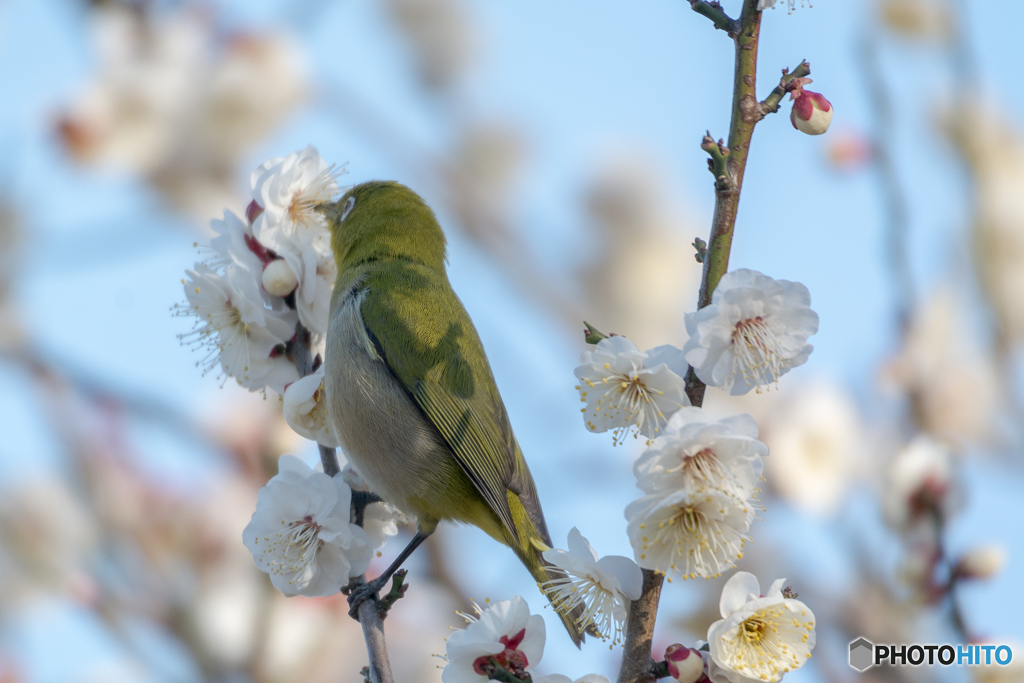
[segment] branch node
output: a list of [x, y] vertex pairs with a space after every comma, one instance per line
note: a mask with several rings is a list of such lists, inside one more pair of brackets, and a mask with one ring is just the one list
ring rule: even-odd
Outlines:
[[703, 263], [707, 252], [707, 244], [702, 238], [696, 237], [692, 245], [695, 249], [695, 260], [699, 263]]
[[737, 37], [740, 31], [740, 23], [727, 15], [718, 0], [689, 0], [692, 9], [696, 12], [706, 17], [711, 20], [715, 28], [725, 31], [728, 35], [734, 39]]
[[802, 82], [801, 80], [810, 74], [810, 65], [805, 59], [791, 73], [788, 68], [782, 69], [782, 75], [779, 84], [765, 100], [758, 104], [758, 108], [762, 118], [768, 114], [777, 112], [781, 102], [785, 94], [792, 91]]
[[404, 569], [397, 570], [392, 578], [392, 587], [388, 594], [379, 600], [378, 605], [378, 616], [382, 620], [386, 617], [388, 612], [395, 603], [404, 596], [408, 589], [409, 585], [404, 583], [408, 570]]

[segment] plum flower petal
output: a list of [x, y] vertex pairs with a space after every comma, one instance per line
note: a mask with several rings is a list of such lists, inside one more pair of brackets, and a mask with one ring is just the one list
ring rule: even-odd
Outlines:
[[368, 567], [373, 552], [367, 533], [350, 521], [351, 490], [339, 474], [332, 478], [321, 472], [315, 471], [295, 456], [285, 455], [279, 459], [279, 472], [259, 491], [256, 510], [243, 532], [243, 541], [261, 570], [269, 574], [272, 584], [285, 595], [324, 596], [336, 594], [350, 577], [362, 574]]
[[526, 601], [521, 596], [515, 596], [510, 600], [497, 602], [482, 609], [474, 603], [475, 615], [462, 614], [468, 623], [466, 629], [454, 631], [446, 641], [446, 664], [441, 675], [442, 683], [485, 683], [488, 679], [483, 669], [492, 659], [514, 675], [531, 670], [542, 658], [546, 636], [544, 619], [539, 615], [531, 615]]
[[284, 394], [283, 410], [286, 421], [295, 432], [306, 438], [325, 446], [337, 448], [341, 446], [338, 436], [330, 420], [327, 409], [324, 385], [325, 370], [322, 365], [317, 371], [298, 380], [286, 387]]
[[616, 443], [620, 443], [631, 430], [650, 439], [657, 436], [672, 414], [680, 408], [690, 404], [685, 389], [686, 362], [680, 350], [667, 345], [661, 346], [642, 352], [625, 337], [615, 336], [602, 339], [593, 351], [584, 352], [574, 373], [580, 382], [577, 388], [586, 407], [582, 409], [587, 428], [594, 432], [613, 431]]
[[784, 579], [776, 580], [762, 597], [757, 578], [746, 572], [737, 572], [724, 585], [719, 607], [723, 618], [713, 623], [707, 632], [711, 664], [709, 673], [714, 681], [723, 677], [732, 683], [778, 682], [787, 672], [800, 668], [810, 657], [816, 640], [814, 615], [803, 602], [783, 595]]
[[810, 294], [804, 285], [783, 280], [776, 280], [752, 270], [742, 269], [725, 274], [714, 291], [711, 304], [684, 317], [690, 338], [683, 349], [686, 361], [693, 367], [698, 377], [707, 384], [718, 387], [734, 395], [740, 395], [775, 382], [789, 370], [806, 362], [814, 347], [805, 341], [818, 330], [818, 316], [810, 307]]
[[583, 606], [580, 628], [592, 627], [604, 638], [616, 643], [621, 642], [630, 602], [640, 598], [642, 587], [642, 571], [630, 558], [619, 556], [607, 556], [599, 559], [588, 540], [574, 527], [568, 534], [568, 550], [551, 549], [543, 553], [544, 559], [564, 572], [563, 576], [544, 582], [542, 588], [552, 601], [569, 612], [578, 606]]

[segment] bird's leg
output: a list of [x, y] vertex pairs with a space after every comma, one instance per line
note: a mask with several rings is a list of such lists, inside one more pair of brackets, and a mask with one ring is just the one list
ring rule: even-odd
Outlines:
[[358, 620], [357, 612], [360, 604], [367, 599], [379, 600], [379, 592], [396, 571], [400, 569], [402, 565], [415, 550], [421, 544], [427, 539], [431, 532], [418, 531], [410, 542], [386, 570], [379, 576], [373, 580], [360, 585], [352, 589], [348, 596], [348, 602], [350, 606], [349, 615]]

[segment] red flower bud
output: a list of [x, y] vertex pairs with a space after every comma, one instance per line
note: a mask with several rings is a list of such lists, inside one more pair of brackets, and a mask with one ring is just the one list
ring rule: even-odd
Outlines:
[[791, 90], [791, 98], [794, 104], [790, 116], [793, 127], [809, 135], [819, 135], [827, 131], [833, 116], [833, 108], [830, 102], [821, 94], [803, 89], [803, 85], [812, 81], [804, 78]]
[[704, 665], [702, 657], [698, 650], [686, 647], [680, 644], [673, 644], [666, 649], [665, 658], [669, 673], [676, 682], [683, 683], [696, 683], [702, 676], [704, 672]]

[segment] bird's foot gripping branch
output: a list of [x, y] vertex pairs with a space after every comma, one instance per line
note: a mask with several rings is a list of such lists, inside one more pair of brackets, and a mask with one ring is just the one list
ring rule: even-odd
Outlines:
[[[744, 0], [739, 19], [729, 17], [720, 3], [691, 0], [690, 5], [734, 41], [736, 58], [731, 121], [727, 140], [705, 135], [701, 144], [714, 178], [715, 212], [708, 240], [694, 239], [695, 256], [704, 268], [697, 309], [684, 317], [690, 340], [680, 349], [668, 343], [642, 352], [628, 339], [586, 325], [585, 350], [575, 371], [585, 427], [592, 432], [612, 431], [616, 444], [631, 434], [649, 445], [632, 470], [641, 495], [623, 511], [633, 558], [600, 555], [575, 527], [562, 550], [548, 537], [537, 492], [473, 325], [448, 283], [444, 234], [426, 203], [406, 187], [390, 182], [364, 183], [342, 193], [336, 172], [312, 147], [263, 163], [251, 177], [252, 200], [243, 218], [228, 212], [214, 222], [209, 258], [188, 271], [183, 283], [187, 300], [176, 313], [195, 318], [195, 327], [181, 339], [205, 350], [199, 366], [252, 390], [281, 394], [285, 419], [296, 432], [318, 444], [321, 460], [317, 469], [297, 456], [281, 456], [277, 472], [258, 493], [257, 508], [241, 539], [274, 586], [284, 594], [315, 597], [346, 592], [364, 633], [369, 661], [363, 677], [376, 683], [392, 681], [382, 620], [408, 588], [402, 563], [441, 521], [471, 522], [502, 538], [535, 579], [575, 643], [586, 633], [623, 648], [620, 683], [639, 683], [669, 677], [684, 683], [776, 681], [808, 660], [816, 638], [813, 613], [777, 580], [763, 590], [751, 573], [734, 572], [720, 595], [721, 619], [709, 625], [706, 642], [670, 646], [656, 661], [651, 648], [661, 592], [675, 579], [701, 581], [731, 571], [742, 556], [760, 507], [757, 486], [767, 451], [749, 414], [716, 419], [701, 408], [707, 386], [736, 395], [762, 391], [808, 360], [818, 323], [806, 286], [746, 269], [727, 270], [753, 127], [791, 94], [793, 127], [812, 135], [825, 131], [833, 114], [827, 99], [807, 90], [809, 65], [802, 61], [762, 102], [756, 98], [756, 68], [762, 11], [772, 0]], [[467, 626], [446, 638], [444, 683], [484, 680], [573, 683], [566, 675], [536, 673], [546, 638], [545, 621], [518, 595], [465, 613]], [[374, 555], [407, 519], [405, 513], [418, 517], [418, 534], [385, 572], [369, 583], [364, 577]], [[411, 473], [432, 472], [428, 495]], [[354, 466], [341, 467], [336, 454], [341, 445]], [[599, 683], [608, 679], [592, 673], [576, 681]]]

